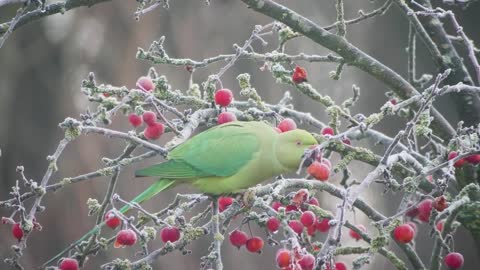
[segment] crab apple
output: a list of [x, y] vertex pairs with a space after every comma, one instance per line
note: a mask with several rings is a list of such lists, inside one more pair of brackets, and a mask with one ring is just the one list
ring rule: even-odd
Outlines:
[[143, 121], [142, 122], [142, 117], [134, 113], [133, 113], [131, 114], [130, 114], [128, 118], [129, 122], [133, 127], [137, 127], [141, 125]]
[[293, 260], [292, 261], [291, 251], [285, 249], [281, 249], [277, 251], [276, 256], [276, 260], [278, 267], [282, 268], [282, 269], [290, 266], [291, 265]]
[[24, 234], [23, 230], [20, 223], [15, 223], [12, 228], [12, 233], [13, 237], [19, 241], [21, 241], [22, 238]]
[[307, 173], [314, 177], [316, 179], [322, 181], [327, 181], [329, 177], [330, 173], [330, 169], [326, 164], [316, 161], [315, 160], [307, 169]]
[[149, 126], [154, 125], [156, 123], [157, 117], [155, 113], [151, 111], [147, 111], [143, 113], [142, 117], [144, 122]]
[[445, 256], [444, 261], [445, 265], [446, 265], [451, 269], [457, 269], [463, 266], [464, 262], [464, 259], [462, 254], [455, 252], [450, 252]]
[[218, 115], [217, 122], [218, 124], [222, 124], [230, 122], [235, 121], [237, 120], [236, 115], [231, 112], [223, 112]]
[[104, 219], [107, 226], [112, 229], [116, 229], [121, 223], [121, 219], [114, 214], [113, 211], [108, 211], [105, 215]]
[[289, 227], [295, 232], [298, 234], [301, 234], [304, 228], [304, 226], [300, 221], [296, 220], [290, 220], [288, 223]]
[[277, 128], [281, 130], [281, 132], [285, 132], [293, 130], [297, 128], [295, 121], [289, 118], [285, 118], [278, 124]]
[[230, 233], [229, 238], [231, 244], [236, 247], [239, 248], [247, 243], [248, 237], [248, 235], [244, 232], [239, 230], [235, 230]]
[[148, 92], [153, 90], [155, 87], [151, 78], [146, 76], [143, 76], [139, 78], [136, 83], [136, 87], [140, 88], [141, 90], [146, 91]]
[[327, 218], [323, 218], [323, 219], [319, 221], [317, 220], [316, 224], [315, 225], [317, 230], [321, 232], [327, 232], [330, 228], [329, 221], [331, 220]]
[[62, 270], [78, 270], [79, 268], [79, 264], [77, 260], [72, 258], [64, 258], [59, 265], [59, 269]]
[[280, 226], [280, 221], [275, 217], [271, 217], [267, 220], [266, 225], [267, 229], [272, 233], [277, 232]]
[[256, 253], [260, 253], [264, 245], [264, 242], [262, 238], [258, 237], [252, 237], [246, 241], [246, 248], [249, 252]]
[[180, 235], [180, 230], [176, 227], [172, 226], [170, 227], [166, 227], [162, 228], [160, 232], [160, 236], [163, 242], [165, 243], [169, 242], [173, 243], [180, 239], [181, 233]]
[[137, 236], [135, 232], [133, 230], [129, 229], [125, 229], [118, 232], [116, 238], [116, 243], [117, 243], [121, 246], [131, 246], [135, 244], [137, 240]]
[[271, 206], [274, 210], [278, 212], [278, 209], [283, 206], [281, 202], [275, 201], [273, 201]]
[[445, 196], [441, 195], [443, 196], [436, 197], [433, 202], [432, 206], [438, 211], [440, 212], [447, 208], [448, 207], [448, 203], [445, 197]]
[[[358, 241], [359, 240], [362, 238], [357, 232], [351, 229], [349, 231], [350, 238], [351, 237]], [[361, 224], [356, 225], [356, 227], [361, 231], [366, 233], [367, 231], [365, 226]]]
[[415, 230], [408, 224], [403, 224], [396, 227], [393, 232], [393, 235], [396, 240], [402, 243], [407, 243], [411, 242], [414, 237], [415, 233]]
[[155, 123], [155, 124], [147, 126], [144, 131], [144, 136], [149, 140], [155, 140], [161, 137], [161, 136], [164, 132], [164, 125], [161, 123]]
[[417, 207], [419, 212], [417, 218], [418, 216], [418, 219], [424, 222], [428, 222], [429, 221], [432, 208], [433, 201], [430, 199], [426, 199], [419, 203]]
[[480, 154], [476, 154], [468, 156], [464, 159], [468, 162], [474, 165], [476, 165], [480, 163]]
[[325, 136], [325, 135], [329, 136], [333, 136], [334, 135], [334, 131], [333, 128], [329, 127], [325, 127], [321, 130], [321, 134]]
[[440, 220], [436, 225], [436, 229], [440, 232], [444, 231], [443, 230], [445, 220]]
[[217, 105], [224, 107], [228, 106], [232, 101], [233, 99], [233, 95], [230, 89], [220, 89], [216, 91], [214, 98]]
[[300, 222], [305, 226], [308, 227], [314, 224], [316, 219], [315, 214], [311, 211], [307, 211], [303, 212], [300, 218]]
[[[458, 152], [454, 151], [453, 151], [448, 154], [448, 160], [451, 160], [458, 156]], [[459, 160], [454, 163], [454, 167], [459, 168], [457, 167], [461, 167], [465, 162], [465, 159], [461, 159]]]
[[292, 77], [292, 81], [297, 84], [302, 83], [307, 81], [307, 74], [306, 70], [302, 67], [298, 66], [296, 66], [293, 73]]
[[233, 198], [231, 197], [219, 197], [218, 202], [218, 203], [219, 212], [222, 212], [228, 208], [233, 202]]
[[305, 254], [298, 262], [298, 263], [302, 270], [311, 270], [314, 268], [315, 264], [315, 258], [312, 254], [308, 253], [309, 254]]

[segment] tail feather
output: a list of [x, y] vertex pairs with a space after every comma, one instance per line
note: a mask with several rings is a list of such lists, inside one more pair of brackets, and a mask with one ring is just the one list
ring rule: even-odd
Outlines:
[[[173, 185], [175, 181], [166, 179], [160, 179], [153, 184], [132, 200], [130, 201], [131, 203], [135, 202], [140, 204], [150, 199], [157, 194], [166, 189], [167, 189]], [[67, 252], [73, 247], [79, 244], [86, 239], [92, 235], [96, 233], [105, 226], [105, 222], [103, 222], [88, 232], [79, 239], [70, 245], [65, 249], [56, 255], [51, 259], [45, 263], [42, 267], [44, 267], [59, 259]], [[131, 206], [127, 204], [118, 211], [124, 214], [130, 210], [131, 210]]]

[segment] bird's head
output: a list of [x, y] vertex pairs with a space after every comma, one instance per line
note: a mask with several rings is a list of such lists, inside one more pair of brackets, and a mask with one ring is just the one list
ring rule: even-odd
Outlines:
[[293, 169], [297, 169], [299, 165], [306, 150], [317, 144], [316, 139], [308, 132], [304, 130], [300, 129], [296, 129], [290, 131], [279, 134], [277, 141], [275, 145], [275, 150], [277, 159], [283, 166], [293, 170]]

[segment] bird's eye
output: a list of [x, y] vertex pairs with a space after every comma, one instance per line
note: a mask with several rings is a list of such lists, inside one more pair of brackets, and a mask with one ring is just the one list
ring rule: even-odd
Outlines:
[[297, 146], [301, 146], [302, 144], [303, 143], [299, 140], [297, 140], [296, 143]]

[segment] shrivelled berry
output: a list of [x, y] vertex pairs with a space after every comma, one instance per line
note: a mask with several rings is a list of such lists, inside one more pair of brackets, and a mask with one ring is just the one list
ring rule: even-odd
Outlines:
[[223, 112], [218, 115], [217, 123], [220, 124], [222, 124], [230, 122], [235, 121], [237, 120], [236, 115], [231, 112]]
[[15, 223], [12, 228], [12, 233], [13, 237], [19, 241], [21, 241], [22, 237], [23, 237], [24, 233], [21, 227], [20, 223]]
[[436, 225], [436, 229], [440, 232], [444, 231], [443, 230], [445, 220], [440, 220]]
[[428, 222], [429, 220], [432, 208], [433, 201], [429, 199], [426, 199], [419, 203], [418, 207], [418, 219], [424, 222]]
[[300, 222], [305, 226], [308, 227], [314, 224], [316, 219], [315, 214], [311, 211], [306, 211], [303, 213], [302, 214], [300, 218]]
[[149, 92], [147, 91], [152, 91], [155, 87], [151, 78], [146, 76], [143, 76], [139, 78], [136, 83], [136, 87], [137, 87], [140, 89]]
[[329, 127], [325, 127], [321, 130], [321, 134], [325, 136], [325, 135], [329, 136], [333, 136], [334, 135], [334, 131], [333, 128]]
[[248, 235], [244, 232], [239, 230], [235, 230], [231, 232], [229, 236], [230, 243], [238, 248], [239, 248], [244, 245], [245, 245], [248, 239]]
[[217, 105], [224, 107], [228, 106], [232, 101], [233, 99], [233, 95], [230, 89], [220, 89], [216, 91], [214, 98]]
[[292, 260], [291, 251], [290, 251], [286, 249], [279, 249], [276, 254], [276, 258], [277, 266], [283, 269], [284, 268], [288, 267], [292, 264]]
[[125, 229], [118, 232], [116, 238], [116, 243], [121, 246], [131, 246], [135, 244], [137, 240], [137, 236], [135, 232], [133, 230], [129, 229]]
[[180, 232], [180, 230], [176, 227], [172, 226], [170, 227], [166, 227], [162, 228], [160, 232], [160, 236], [162, 240], [164, 243], [169, 242], [173, 243], [179, 240], [181, 235]]
[[396, 240], [402, 243], [407, 243], [411, 242], [414, 237], [415, 233], [414, 229], [408, 224], [403, 224], [396, 227], [393, 232], [393, 235]]
[[296, 129], [297, 127], [295, 121], [289, 118], [286, 118], [282, 120], [277, 127], [277, 128], [281, 130], [281, 132], [285, 132]]
[[305, 69], [299, 66], [296, 66], [293, 73], [292, 77], [292, 81], [297, 84], [307, 81], [307, 73]]
[[62, 270], [78, 270], [79, 268], [79, 264], [77, 260], [72, 258], [64, 258], [59, 265], [59, 269]]
[[[362, 238], [357, 232], [351, 229], [349, 231], [350, 238], [351, 237], [358, 241], [359, 240]], [[365, 226], [361, 224], [356, 225], [356, 227], [361, 231], [366, 233], [367, 231]]]
[[302, 270], [311, 270], [314, 268], [315, 264], [315, 257], [311, 254], [308, 253], [303, 256], [302, 257], [298, 262], [298, 263]]
[[267, 220], [266, 225], [267, 229], [272, 233], [277, 232], [280, 226], [280, 221], [275, 217], [271, 217]]
[[446, 265], [451, 269], [457, 269], [463, 266], [464, 262], [464, 259], [462, 254], [455, 252], [450, 252], [445, 256], [444, 261], [445, 265]]
[[327, 218], [323, 218], [322, 220], [317, 221], [315, 225], [317, 230], [321, 232], [327, 232], [330, 228], [329, 221], [331, 220]]
[[432, 206], [438, 211], [440, 212], [447, 208], [448, 207], [448, 203], [445, 197], [445, 196], [441, 195], [443, 196], [436, 197], [433, 202]]
[[476, 154], [468, 156], [464, 159], [468, 162], [474, 165], [476, 165], [480, 163], [480, 154]]
[[219, 197], [218, 202], [218, 203], [219, 212], [222, 212], [228, 208], [233, 202], [233, 198], [231, 197]]
[[344, 138], [343, 137], [342, 142], [347, 145], [351, 145], [351, 140], [348, 138]]
[[112, 229], [116, 229], [121, 223], [121, 219], [114, 214], [113, 211], [110, 211], [106, 213], [104, 219], [107, 226]]
[[155, 113], [151, 111], [145, 111], [142, 116], [143, 120], [146, 124], [150, 126], [155, 124], [157, 119], [157, 117]]
[[307, 173], [314, 177], [316, 179], [322, 181], [327, 181], [329, 177], [330, 173], [330, 169], [326, 164], [316, 161], [315, 160], [307, 169]]
[[256, 253], [260, 253], [264, 245], [264, 242], [262, 238], [258, 237], [253, 237], [249, 239], [248, 239], [246, 243], [246, 248], [249, 252]]
[[130, 114], [128, 118], [130, 123], [133, 127], [137, 127], [141, 125], [142, 123], [142, 117], [134, 113]]
[[161, 123], [155, 123], [152, 125], [150, 125], [145, 128], [144, 133], [145, 138], [146, 138], [149, 140], [155, 140], [161, 137], [161, 136], [164, 132], [164, 125]]
[[300, 221], [296, 220], [290, 220], [288, 223], [289, 227], [295, 232], [298, 234], [301, 234], [304, 228], [304, 226]]
[[[451, 160], [458, 156], [458, 152], [454, 151], [453, 151], [448, 154], [448, 160]], [[465, 163], [465, 159], [461, 159], [459, 160], [454, 163], [454, 167], [460, 167]]]

